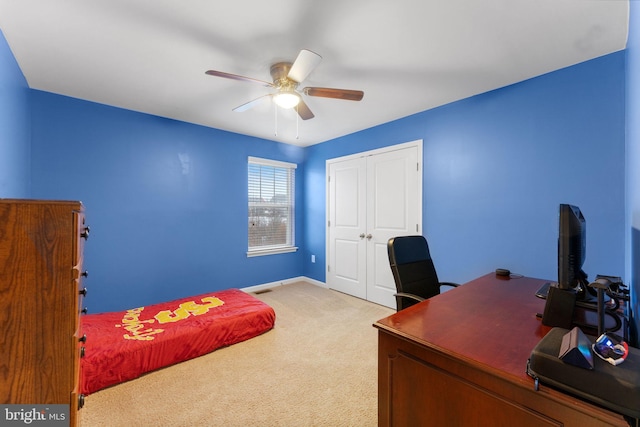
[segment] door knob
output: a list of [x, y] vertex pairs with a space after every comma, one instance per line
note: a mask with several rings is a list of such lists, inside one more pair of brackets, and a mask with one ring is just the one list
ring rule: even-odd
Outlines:
[[362, 233], [358, 236], [362, 239], [365, 238], [365, 234], [363, 233]]
[[372, 237], [372, 235], [371, 234], [367, 234], [366, 237], [369, 241]]

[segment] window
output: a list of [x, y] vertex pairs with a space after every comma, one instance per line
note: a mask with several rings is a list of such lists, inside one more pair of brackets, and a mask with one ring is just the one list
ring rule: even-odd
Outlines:
[[258, 158], [248, 157], [248, 256], [254, 256], [295, 251], [294, 214], [295, 174], [296, 164]]

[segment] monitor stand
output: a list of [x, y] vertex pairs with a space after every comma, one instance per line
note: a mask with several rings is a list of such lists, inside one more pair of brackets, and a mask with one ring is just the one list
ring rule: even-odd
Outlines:
[[571, 289], [561, 289], [556, 286], [549, 286], [543, 315], [542, 316], [542, 323], [547, 326], [554, 327], [558, 327], [566, 329], [572, 329], [573, 321], [574, 309], [576, 305], [576, 299], [577, 295], [575, 291]]
[[[597, 295], [592, 295], [586, 288], [585, 291], [577, 295], [576, 301], [576, 305], [585, 308], [589, 308], [593, 309], [597, 308]], [[557, 282], [547, 282], [536, 291], [535, 295], [540, 298], [547, 299], [550, 287], [557, 287]], [[607, 303], [612, 299], [606, 294], [604, 296], [604, 302]], [[587, 287], [584, 284], [583, 287]]]
[[[600, 324], [600, 320], [597, 325], [585, 324], [578, 324], [573, 321], [574, 308], [577, 307], [596, 312], [598, 311], [598, 304], [597, 295], [593, 296], [587, 291], [584, 292], [584, 297], [578, 295], [574, 289], [565, 290], [558, 288], [556, 282], [547, 282], [536, 292], [536, 296], [540, 298], [546, 299], [544, 313], [537, 316], [542, 318], [542, 323], [548, 326], [570, 329], [574, 326], [587, 327], [596, 331], [600, 328], [604, 328], [604, 324]], [[613, 319], [614, 323], [613, 328], [607, 328], [607, 331], [618, 331], [622, 326], [622, 322], [618, 314], [605, 309], [603, 313]], [[604, 300], [602, 306], [611, 301], [611, 297], [603, 293]]]

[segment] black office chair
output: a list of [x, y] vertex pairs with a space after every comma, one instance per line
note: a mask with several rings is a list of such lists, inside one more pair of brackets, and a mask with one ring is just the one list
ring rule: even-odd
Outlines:
[[395, 295], [398, 311], [439, 294], [441, 286], [457, 287], [459, 284], [448, 282], [439, 282], [426, 239], [420, 235], [415, 236], [402, 236], [389, 239], [387, 247], [390, 264], [397, 290]]

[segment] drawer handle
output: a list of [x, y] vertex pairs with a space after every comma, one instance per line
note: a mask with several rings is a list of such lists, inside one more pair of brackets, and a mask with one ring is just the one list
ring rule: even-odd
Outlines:
[[78, 294], [85, 296], [87, 295], [87, 290], [88, 289], [84, 288], [78, 292], [80, 293]]
[[80, 350], [80, 358], [84, 358], [85, 356], [85, 348], [83, 345]]
[[86, 307], [84, 307], [81, 311], [82, 314], [86, 315], [88, 312], [88, 308]]
[[85, 277], [86, 278], [87, 278], [89, 274], [87, 269], [86, 271], [85, 269], [85, 271], [81, 273], [81, 276]]
[[80, 236], [86, 240], [88, 239], [90, 232], [90, 227], [88, 226], [87, 225], [81, 233]]
[[79, 337], [79, 342], [86, 343], [87, 339], [87, 338], [86, 334], [82, 334], [84, 335], [80, 338]]
[[78, 397], [78, 409], [82, 409], [85, 403], [85, 396], [84, 394], [80, 394]]

